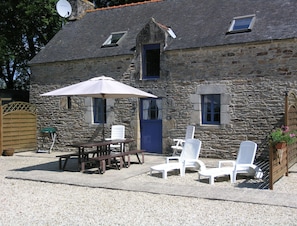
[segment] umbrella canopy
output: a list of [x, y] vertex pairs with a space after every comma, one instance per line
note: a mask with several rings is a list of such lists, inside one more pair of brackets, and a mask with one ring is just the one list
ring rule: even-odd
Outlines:
[[[146, 98], [144, 97], [158, 98], [154, 95], [117, 81], [110, 77], [101, 76], [99, 77], [95, 77], [86, 81], [81, 82], [52, 91], [40, 95], [43, 96], [80, 96], [85, 97], [102, 98], [106, 99], [107, 98], [122, 98], [141, 97]], [[102, 136], [104, 140], [104, 122], [103, 125]]]
[[52, 91], [40, 95], [43, 96], [81, 96], [99, 98], [120, 98], [143, 97], [148, 97], [157, 98], [157, 96], [151, 94], [130, 86], [117, 81], [110, 77], [101, 76], [99, 77], [95, 77], [86, 81], [85, 81]]

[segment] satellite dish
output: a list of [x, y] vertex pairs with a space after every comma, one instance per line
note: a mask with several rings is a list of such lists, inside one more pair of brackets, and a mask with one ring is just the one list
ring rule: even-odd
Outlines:
[[70, 4], [67, 0], [59, 0], [56, 5], [56, 9], [58, 13], [61, 17], [66, 18], [70, 16], [72, 12], [72, 8]]

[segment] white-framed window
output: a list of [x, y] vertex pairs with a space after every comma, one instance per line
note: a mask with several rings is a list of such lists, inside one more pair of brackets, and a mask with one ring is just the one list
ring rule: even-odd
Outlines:
[[246, 15], [248, 16], [234, 17], [233, 19], [227, 32], [227, 33], [231, 34], [232, 33], [236, 33], [247, 32], [251, 31], [254, 25], [255, 21], [255, 15]]
[[61, 97], [60, 102], [60, 108], [64, 110], [71, 110], [72, 108], [72, 98], [69, 96], [64, 96], [66, 97]]
[[[113, 121], [115, 117], [115, 114], [113, 110], [114, 109], [115, 99], [111, 98], [106, 99], [90, 97], [86, 97], [85, 99], [84, 97], [84, 106], [85, 106], [84, 110], [84, 114], [85, 122], [91, 125], [96, 125], [104, 123], [105, 125], [109, 125], [114, 122]], [[76, 104], [72, 107], [75, 108]]]
[[191, 123], [200, 125], [201, 126], [222, 126], [226, 125], [230, 123], [230, 108], [229, 108], [231, 101], [231, 97], [229, 93], [228, 95], [228, 90], [226, 85], [222, 84], [202, 84], [197, 86], [196, 93], [191, 95], [190, 99], [193, 105], [193, 109], [191, 112]]
[[107, 47], [111, 47], [118, 46], [120, 41], [126, 33], [127, 32], [121, 31], [123, 32], [112, 32], [105, 42], [103, 44], [101, 47], [102, 48]]

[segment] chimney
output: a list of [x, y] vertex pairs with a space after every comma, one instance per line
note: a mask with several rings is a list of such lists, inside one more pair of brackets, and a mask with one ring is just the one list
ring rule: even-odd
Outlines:
[[95, 9], [95, 5], [87, 0], [68, 0], [72, 8], [72, 12], [68, 20], [76, 20], [80, 19], [85, 15], [87, 10]]

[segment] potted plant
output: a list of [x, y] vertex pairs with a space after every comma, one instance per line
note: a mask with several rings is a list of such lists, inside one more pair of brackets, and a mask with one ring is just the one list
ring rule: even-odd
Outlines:
[[281, 149], [287, 144], [292, 144], [296, 142], [296, 131], [290, 131], [288, 126], [283, 126], [280, 128], [278, 128], [272, 131], [270, 135], [270, 142], [272, 146], [276, 147], [276, 149]]

